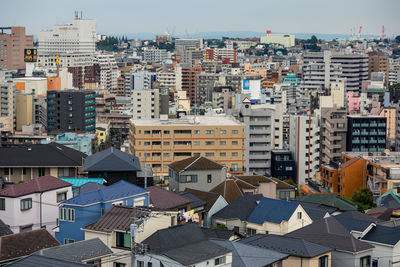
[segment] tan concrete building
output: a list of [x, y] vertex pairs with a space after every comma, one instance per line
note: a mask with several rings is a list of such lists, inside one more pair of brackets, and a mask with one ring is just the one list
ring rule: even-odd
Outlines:
[[13, 132], [14, 130], [14, 115], [15, 107], [14, 109], [15, 101], [15, 84], [11, 83], [0, 83], [0, 131], [8, 131]]
[[145, 153], [147, 153], [146, 163], [152, 167], [154, 176], [163, 177], [168, 176], [168, 170], [167, 165], [173, 162], [194, 156], [203, 156], [215, 161], [226, 166], [227, 173], [236, 174], [241, 174], [245, 172], [243, 169], [244, 157], [244, 125], [234, 119], [235, 118], [224, 116], [189, 116], [181, 119], [166, 119], [136, 120], [132, 119], [130, 123], [130, 153], [138, 157], [143, 165], [145, 161]]
[[16, 97], [16, 130], [21, 132], [23, 124], [24, 125], [33, 124], [33, 95], [29, 94], [30, 95], [24, 94], [17, 94]]
[[[25, 69], [26, 65], [24, 61], [24, 49], [33, 48], [33, 35], [25, 35], [25, 27], [19, 26], [15, 26], [13, 27], [0, 27], [0, 70], [20, 70]], [[10, 29], [12, 33], [7, 33]]]
[[382, 107], [380, 112], [379, 115], [382, 116], [386, 117], [386, 137], [389, 142], [389, 144], [392, 143], [394, 143], [396, 138], [396, 111], [397, 111], [395, 107]]
[[389, 58], [381, 52], [376, 52], [376, 51], [368, 54], [368, 78], [370, 81], [371, 77], [371, 73], [374, 72], [381, 72], [385, 73], [385, 86], [388, 86], [389, 70]]

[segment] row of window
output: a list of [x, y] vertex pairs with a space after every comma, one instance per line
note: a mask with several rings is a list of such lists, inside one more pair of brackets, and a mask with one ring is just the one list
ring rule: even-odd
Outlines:
[[[174, 145], [191, 145], [192, 143], [192, 141], [174, 141]], [[155, 141], [149, 142], [151, 141], [148, 141], [144, 142], [145, 147], [146, 146], [155, 145], [161, 145], [161, 141]], [[204, 144], [207, 145], [215, 145], [215, 141], [205, 141]], [[193, 145], [201, 145], [201, 141], [193, 141]], [[239, 143], [239, 141], [231, 141], [231, 145], [238, 145]], [[169, 146], [171, 143], [168, 141], [164, 141], [163, 144], [165, 146]], [[219, 145], [225, 145], [228, 143], [225, 141], [219, 141]], [[141, 145], [141, 141], [139, 141], [138, 144]]]
[[[174, 134], [192, 134], [192, 130], [174, 130]], [[148, 130], [144, 130], [144, 134], [161, 134], [161, 130], [151, 130], [153, 131]], [[213, 130], [205, 130], [205, 134], [213, 134], [216, 132]], [[193, 133], [195, 134], [199, 134], [202, 132], [199, 130], [193, 130]], [[227, 130], [220, 130], [220, 134], [226, 134], [227, 132]], [[164, 129], [163, 134], [170, 134], [170, 132], [169, 130], [165, 130]], [[238, 130], [231, 130], [232, 134], [238, 134]], [[139, 130], [139, 134], [141, 134], [141, 130]]]
[[75, 221], [75, 210], [71, 208], [60, 208], [60, 221], [64, 221], [73, 222]]

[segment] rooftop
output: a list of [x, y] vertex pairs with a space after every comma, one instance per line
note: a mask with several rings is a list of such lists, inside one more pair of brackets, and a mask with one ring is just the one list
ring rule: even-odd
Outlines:
[[279, 224], [283, 221], [288, 221], [295, 211], [299, 205], [298, 203], [281, 200], [274, 199], [263, 197], [250, 215], [247, 219], [247, 221], [253, 223], [261, 225], [265, 222], [270, 222], [274, 223]]
[[201, 170], [220, 169], [224, 168], [224, 166], [216, 162], [205, 157], [200, 156], [196, 156], [177, 161], [172, 163], [168, 165], [168, 167], [178, 172], [189, 170]]
[[346, 155], [350, 157], [356, 157], [365, 159], [370, 161], [378, 165], [389, 168], [400, 168], [400, 152], [388, 151], [388, 150], [384, 152], [342, 152]]
[[89, 156], [85, 159], [84, 166], [84, 170], [89, 172], [94, 171], [119, 171], [117, 172], [126, 171], [141, 171], [140, 161], [137, 157], [127, 153], [121, 151], [112, 147], [107, 149]]
[[156, 119], [131, 119], [131, 122], [136, 126], [241, 126], [241, 123], [230, 116], [225, 116], [187, 116], [180, 119], [170, 119], [166, 120]]
[[166, 190], [156, 186], [152, 186], [147, 188], [147, 189], [150, 193], [150, 203], [156, 208], [168, 210], [168, 209], [172, 209], [184, 206], [191, 203], [192, 200], [173, 192], [169, 191]]

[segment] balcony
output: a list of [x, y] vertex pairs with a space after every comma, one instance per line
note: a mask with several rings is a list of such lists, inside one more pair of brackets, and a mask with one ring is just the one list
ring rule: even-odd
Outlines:
[[85, 102], [84, 106], [85, 105], [86, 106], [95, 105], [96, 104], [95, 101], [91, 101], [93, 102]]
[[370, 134], [372, 136], [374, 136], [378, 134], [378, 132], [376, 131], [371, 131]]
[[378, 127], [386, 127], [386, 123], [378, 123]]
[[361, 144], [368, 144], [368, 140], [366, 139], [362, 139], [361, 142]]
[[379, 125], [376, 123], [370, 123], [370, 127], [377, 127]]
[[361, 135], [369, 135], [369, 132], [367, 131], [361, 131]]
[[359, 123], [353, 123], [353, 127], [360, 127], [362, 125]]
[[94, 107], [92, 108], [85, 109], [85, 113], [86, 112], [94, 111], [96, 109]]
[[354, 144], [360, 144], [360, 140], [358, 139], [353, 139], [352, 142]]
[[358, 132], [353, 132], [352, 134], [356, 136], [357, 135], [358, 136], [362, 133]]
[[373, 144], [377, 144], [377, 140], [373, 139], [372, 139], [368, 141], [370, 142], [368, 143]]
[[385, 144], [386, 143], [385, 139], [378, 139], [378, 143], [381, 144]]
[[369, 123], [361, 123], [361, 127], [369, 127]]
[[89, 118], [94, 117], [97, 115], [95, 114], [88, 114], [84, 116], [86, 117], [84, 118]]
[[386, 131], [378, 131], [378, 135], [385, 135], [386, 137]]

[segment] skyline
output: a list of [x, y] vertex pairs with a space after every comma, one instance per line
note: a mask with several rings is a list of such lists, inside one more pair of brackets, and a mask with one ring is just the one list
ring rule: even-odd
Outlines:
[[[387, 37], [392, 37], [400, 34], [399, 26], [400, 20], [396, 13], [400, 8], [400, 1], [392, 0], [376, 1], [370, 0], [362, 1], [358, 0], [352, 1], [338, 0], [331, 7], [327, 1], [308, 0], [300, 1], [288, 0], [284, 6], [278, 2], [267, 1], [245, 5], [239, 0], [213, 2], [206, 0], [199, 4], [187, 6], [187, 3], [181, 0], [175, 0], [172, 4], [157, 0], [151, 5], [143, 2], [135, 3], [131, 1], [119, 1], [117, 5], [110, 6], [105, 0], [97, 1], [91, 0], [83, 1], [73, 0], [69, 2], [44, 0], [35, 5], [32, 1], [17, 0], [0, 0], [0, 26], [7, 26], [20, 25], [26, 27], [28, 34], [36, 35], [41, 30], [50, 29], [56, 24], [70, 24], [74, 17], [75, 10], [83, 13], [83, 18], [97, 19], [97, 33], [109, 35], [124, 35], [144, 33], [160, 34], [166, 32], [176, 35], [193, 35], [203, 32], [218, 32], [241, 31], [258, 32], [263, 33], [268, 29], [274, 32], [290, 33], [343, 34], [350, 35], [350, 29], [355, 28], [358, 33], [359, 25], [363, 27], [362, 34], [381, 35], [382, 25], [385, 25]], [[152, 9], [155, 5], [158, 9]], [[315, 23], [322, 21], [325, 23]]]

